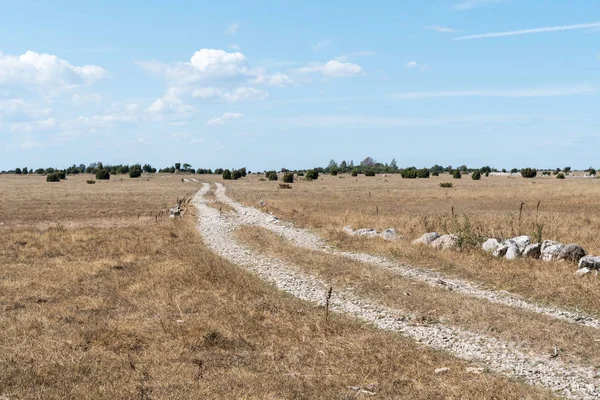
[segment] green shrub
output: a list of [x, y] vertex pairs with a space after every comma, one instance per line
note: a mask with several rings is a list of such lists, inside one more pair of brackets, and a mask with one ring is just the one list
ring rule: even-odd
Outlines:
[[588, 174], [592, 176], [595, 176], [596, 174], [596, 170], [594, 168], [590, 168], [588, 171]]
[[471, 175], [472, 179], [475, 180], [480, 180], [481, 176], [481, 172], [478, 170], [474, 171]]
[[66, 174], [64, 170], [59, 170], [61, 171], [56, 171], [57, 176], [58, 174], [59, 179], [66, 179]]
[[439, 176], [439, 172], [438, 170], [434, 170], [431, 174], [433, 176]]
[[142, 174], [142, 168], [139, 166], [134, 166], [130, 168], [128, 172], [130, 178], [137, 178], [141, 176]]
[[417, 177], [420, 178], [428, 178], [430, 177], [430, 173], [429, 169], [425, 168], [417, 170]]
[[288, 172], [284, 173], [282, 180], [285, 183], [293, 183], [294, 181], [294, 174], [291, 172]]
[[47, 175], [47, 182], [60, 182], [60, 179], [57, 173], [51, 173]]
[[511, 174], [515, 174], [515, 173], [519, 172], [517, 168], [514, 168], [510, 170]]
[[299, 177], [303, 177], [304, 176], [304, 172], [298, 172], [297, 175]]
[[353, 169], [351, 173], [351, 174], [353, 177], [357, 177], [358, 175], [358, 170], [354, 169]]
[[94, 180], [87, 180], [86, 183], [89, 184], [94, 184], [97, 182]]
[[442, 182], [444, 183], [440, 183], [439, 186], [443, 188], [450, 188], [454, 185], [452, 183], [448, 182]]
[[457, 169], [453, 171], [452, 176], [455, 179], [461, 179], [462, 176], [460, 171], [461, 170]]
[[99, 180], [109, 180], [110, 178], [110, 174], [108, 170], [104, 169], [101, 169], [96, 172], [96, 179]]
[[401, 171], [401, 175], [403, 179], [416, 179], [418, 176], [418, 171], [414, 168], [408, 168]]
[[230, 170], [229, 169], [225, 169], [222, 173], [222, 178], [225, 180], [230, 180], [232, 179], [232, 175]]
[[556, 175], [557, 179], [565, 179], [565, 175], [563, 173], [559, 173]]
[[278, 180], [278, 176], [276, 172], [277, 171], [267, 171], [266, 174], [266, 178], [270, 181], [276, 181]]
[[374, 177], [376, 175], [374, 170], [368, 170], [365, 172], [365, 176], [370, 177]]
[[333, 176], [337, 176], [338, 174], [338, 170], [336, 169], [332, 169], [331, 168], [330, 173]]
[[232, 179], [235, 180], [239, 179], [243, 177], [243, 174], [241, 170], [233, 170], [232, 175]]
[[309, 180], [317, 180], [319, 175], [318, 171], [313, 169], [312, 170], [308, 170], [306, 173], [306, 179]]
[[533, 178], [537, 176], [537, 170], [535, 169], [529, 168], [525, 168], [521, 170], [521, 173], [522, 177], [527, 178]]

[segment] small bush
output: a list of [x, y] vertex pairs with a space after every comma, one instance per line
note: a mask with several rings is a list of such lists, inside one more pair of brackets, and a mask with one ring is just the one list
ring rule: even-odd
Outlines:
[[94, 184], [97, 182], [94, 180], [87, 180], [86, 183], [89, 184]]
[[373, 177], [377, 174], [374, 173], [376, 172], [372, 170], [368, 170], [365, 172], [365, 176], [369, 177]]
[[96, 172], [96, 179], [99, 180], [108, 180], [110, 179], [110, 175], [109, 171], [104, 169], [101, 169]]
[[303, 177], [304, 176], [304, 172], [298, 172], [297, 175], [299, 177]]
[[266, 179], [262, 178], [261, 178], [258, 180], [263, 182], [267, 180]]
[[439, 172], [440, 171], [436, 170], [432, 172], [431, 175], [434, 176], [439, 176]]
[[64, 170], [60, 170], [62, 171], [56, 171], [57, 176], [58, 174], [59, 179], [66, 179], [66, 174]]
[[351, 174], [353, 177], [357, 177], [358, 175], [358, 171], [355, 169], [353, 169], [351, 173]]
[[481, 176], [481, 172], [478, 170], [474, 171], [471, 175], [471, 178], [474, 180], [480, 180]]
[[429, 169], [425, 168], [417, 170], [417, 177], [420, 178], [428, 178], [430, 177], [430, 173]]
[[443, 188], [449, 188], [453, 187], [453, 184], [449, 182], [442, 182], [444, 183], [440, 183], [439, 186]]
[[278, 176], [276, 172], [277, 171], [267, 171], [266, 176], [266, 178], [270, 181], [276, 181], [278, 180]]
[[133, 167], [129, 169], [129, 177], [132, 178], [137, 178], [141, 176], [142, 172], [142, 168], [137, 167]]
[[318, 171], [314, 170], [308, 170], [306, 173], [306, 179], [309, 180], [317, 180], [319, 175]]
[[338, 170], [336, 169], [332, 169], [331, 168], [330, 173], [333, 176], [337, 176], [338, 174]]
[[51, 173], [47, 175], [47, 182], [60, 182], [60, 179], [57, 173]]
[[462, 176], [460, 171], [461, 170], [457, 169], [453, 171], [452, 176], [455, 179], [461, 179]]
[[529, 168], [525, 168], [521, 170], [521, 173], [522, 177], [527, 178], [533, 178], [537, 176], [537, 170], [535, 169]]
[[588, 171], [588, 174], [591, 176], [595, 176], [596, 174], [596, 170], [594, 168], [590, 168]]
[[231, 171], [229, 169], [225, 169], [222, 173], [222, 178], [225, 180], [231, 180], [232, 178]]
[[416, 169], [412, 168], [408, 168], [406, 169], [401, 171], [401, 175], [403, 179], [416, 179], [418, 176], [418, 172]]
[[282, 180], [285, 183], [293, 183], [294, 181], [294, 174], [291, 172], [288, 172], [284, 173]]
[[243, 172], [240, 170], [233, 170], [232, 175], [232, 179], [235, 180], [239, 179], [243, 177]]
[[565, 179], [565, 175], [563, 173], [559, 173], [556, 175], [557, 179]]

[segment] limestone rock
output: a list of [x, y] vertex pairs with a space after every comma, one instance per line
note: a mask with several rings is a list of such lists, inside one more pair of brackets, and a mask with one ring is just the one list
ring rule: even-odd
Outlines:
[[378, 233], [375, 229], [369, 228], [363, 228], [355, 231], [354, 234], [358, 236], [369, 237], [375, 237], [379, 234]]
[[600, 270], [600, 256], [594, 256], [588, 255], [583, 257], [579, 260], [578, 269], [587, 268], [591, 270]]
[[521, 253], [521, 252], [518, 246], [516, 245], [511, 245], [507, 250], [505, 256], [506, 259], [509, 260], [513, 260], [519, 257]]
[[440, 237], [438, 233], [434, 232], [430, 232], [423, 235], [419, 238], [413, 241], [413, 244], [421, 244], [428, 245]]
[[485, 241], [482, 245], [483, 250], [489, 253], [491, 253], [495, 251], [500, 245], [499, 241], [498, 240], [494, 238], [490, 238]]
[[400, 237], [397, 233], [394, 228], [389, 228], [381, 232], [379, 236], [383, 239], [387, 241], [394, 241], [399, 239]]
[[548, 247], [554, 245], [560, 244], [560, 243], [550, 240], [545, 240], [542, 242], [541, 251], [542, 252]]
[[578, 269], [575, 273], [575, 275], [582, 276], [583, 276], [591, 272], [592, 271], [588, 268], [586, 267]]
[[531, 240], [529, 236], [523, 236], [519, 236], [512, 239], [510, 240], [514, 241], [519, 248], [522, 253], [531, 242]]
[[585, 250], [580, 246], [576, 244], [569, 244], [562, 249], [558, 256], [558, 260], [563, 260], [577, 262], [586, 255]]
[[492, 254], [495, 257], [504, 257], [511, 246], [517, 246], [516, 242], [511, 239], [508, 239], [499, 245], [496, 249]]
[[541, 259], [545, 261], [550, 261], [557, 260], [560, 253], [563, 249], [565, 247], [563, 244], [557, 243], [559, 244], [555, 244], [545, 247], [542, 245], [543, 249], [541, 255]]
[[540, 242], [535, 244], [531, 244], [527, 246], [523, 252], [522, 256], [525, 258], [532, 258], [539, 259], [541, 254], [541, 246]]
[[444, 250], [454, 249], [454, 248], [458, 247], [458, 236], [450, 234], [446, 234], [448, 235], [443, 235], [439, 237], [429, 244], [434, 248]]

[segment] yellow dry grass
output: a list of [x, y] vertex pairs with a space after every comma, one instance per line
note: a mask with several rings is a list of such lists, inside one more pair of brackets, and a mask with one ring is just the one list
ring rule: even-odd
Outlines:
[[[576, 266], [570, 263], [558, 262], [545, 263], [538, 260], [522, 260], [510, 261], [493, 259], [477, 248], [458, 252], [440, 252], [427, 248], [413, 246], [410, 241], [426, 232], [454, 233], [467, 230], [474, 236], [509, 238], [521, 234], [536, 237], [538, 226], [542, 226], [542, 238], [582, 245], [589, 253], [600, 255], [600, 210], [596, 204], [600, 194], [600, 179], [574, 179], [558, 180], [554, 178], [489, 177], [475, 182], [467, 176], [457, 180], [445, 175], [428, 179], [407, 180], [395, 175], [373, 177], [341, 175], [337, 176], [322, 176], [316, 181], [309, 182], [300, 180], [293, 184], [293, 190], [279, 190], [275, 182], [261, 182], [256, 175], [237, 181], [227, 182], [228, 193], [239, 201], [258, 208], [257, 200], [267, 203], [263, 208], [283, 219], [316, 230], [339, 248], [356, 251], [366, 251], [393, 257], [416, 266], [439, 270], [451, 275], [484, 283], [491, 287], [508, 290], [544, 302], [600, 314], [600, 298], [594, 295], [600, 282], [594, 275], [582, 278], [573, 276]], [[391, 243], [376, 239], [355, 238], [341, 232], [347, 224], [355, 229], [367, 227], [381, 230], [392, 227], [408, 240]], [[454, 187], [449, 189], [439, 187], [440, 182], [452, 182]], [[524, 211], [519, 212], [522, 202]]]
[[[152, 399], [245, 398], [249, 399], [290, 398], [355, 398], [357, 394], [346, 386], [365, 386], [372, 383], [380, 398], [497, 398], [549, 398], [549, 394], [491, 374], [474, 375], [464, 372], [468, 364], [440, 352], [430, 351], [406, 339], [339, 316], [324, 323], [323, 311], [282, 293], [208, 251], [195, 230], [195, 213], [192, 208], [180, 219], [159, 218], [160, 211], [197, 190], [198, 184], [183, 184], [177, 176], [154, 175], [146, 180], [113, 179], [87, 186], [85, 176], [72, 177], [60, 183], [47, 183], [40, 177], [0, 177], [0, 311], [0, 396], [10, 399]], [[450, 367], [450, 374], [435, 375], [434, 368]]]

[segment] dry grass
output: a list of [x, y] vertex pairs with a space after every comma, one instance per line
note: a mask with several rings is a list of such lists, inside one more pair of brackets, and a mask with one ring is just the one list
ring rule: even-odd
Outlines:
[[[460, 180], [453, 180], [448, 175], [427, 179], [403, 180], [397, 175], [370, 177], [324, 176], [313, 182], [297, 181], [292, 190], [279, 190], [272, 182], [259, 182], [255, 176], [227, 184], [229, 191], [237, 200], [256, 207], [258, 199], [267, 203], [265, 208], [284, 220], [294, 221], [297, 225], [316, 229], [333, 244], [343, 249], [368, 251], [394, 257], [408, 263], [442, 271], [448, 274], [484, 283], [491, 287], [505, 289], [544, 302], [600, 314], [600, 298], [596, 296], [598, 281], [595, 277], [578, 278], [573, 276], [575, 265], [562, 263], [545, 263], [535, 260], [506, 261], [493, 259], [478, 249], [443, 253], [411, 245], [409, 240], [390, 243], [380, 240], [357, 239], [342, 233], [342, 227], [348, 225], [357, 228], [369, 227], [380, 230], [391, 227], [410, 240], [430, 231], [444, 233], [465, 230], [466, 220], [470, 226], [470, 235], [505, 238], [525, 234], [535, 237], [538, 226], [542, 226], [543, 239], [552, 239], [567, 243], [580, 243], [589, 253], [600, 255], [600, 210], [596, 206], [596, 200], [600, 195], [600, 180], [580, 179], [559, 180], [552, 178], [525, 179], [518, 177], [485, 177], [480, 181], [472, 181], [467, 175]], [[439, 187], [439, 182], [451, 181], [455, 187], [448, 189]], [[525, 205], [520, 219], [519, 211], [522, 201]]]
[[[324, 312], [280, 292], [209, 252], [195, 231], [195, 214], [189, 211], [182, 219], [158, 219], [150, 215], [194, 192], [199, 185], [182, 184], [178, 176], [155, 176], [147, 180], [113, 180], [86, 186], [84, 175], [53, 185], [37, 177], [0, 177], [0, 208], [2, 241], [0, 245], [0, 395], [12, 399], [44, 399], [67, 398], [87, 399], [308, 398], [354, 398], [356, 394], [345, 386], [363, 386], [376, 382], [379, 398], [531, 398], [549, 398], [548, 394], [492, 374], [472, 375], [465, 372], [467, 364], [443, 353], [431, 351], [403, 338], [335, 315], [325, 325]], [[444, 366], [452, 369], [448, 375], [434, 375], [433, 369]], [[136, 214], [148, 212], [146, 220]]]
[[361, 297], [371, 299], [390, 307], [402, 310], [415, 316], [416, 321], [436, 323], [440, 322], [461, 327], [466, 330], [496, 337], [502, 340], [522, 344], [540, 354], [552, 354], [555, 348], [560, 349], [562, 361], [572, 360], [576, 363], [583, 359], [590, 365], [600, 365], [600, 347], [589, 345], [597, 339], [597, 330], [549, 318], [543, 315], [512, 308], [461, 295], [443, 288], [436, 288], [421, 282], [412, 282], [388, 270], [338, 256], [316, 251], [311, 251], [294, 246], [278, 235], [263, 228], [247, 226], [239, 229], [236, 234], [241, 240], [254, 248], [275, 258], [284, 260], [297, 267], [303, 273], [318, 276], [335, 288], [348, 288]]

